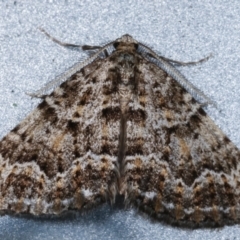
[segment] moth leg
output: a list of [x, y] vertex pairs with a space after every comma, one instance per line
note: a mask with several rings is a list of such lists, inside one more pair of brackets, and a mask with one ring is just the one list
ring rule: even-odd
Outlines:
[[[48, 95], [47, 94], [43, 94], [39, 95], [33, 92], [25, 92], [25, 94], [33, 98], [45, 99]], [[40, 89], [40, 91], [44, 91], [44, 87], [43, 89]]]
[[86, 51], [87, 50], [94, 50], [99, 49], [102, 47], [100, 46], [95, 46], [87, 45], [83, 45], [82, 48], [82, 50]]
[[207, 60], [212, 57], [212, 54], [210, 54], [210, 55], [197, 61], [185, 62], [175, 60], [171, 59], [161, 56], [159, 57], [169, 62], [176, 64], [180, 66], [185, 66], [194, 65], [205, 62], [205, 61], [209, 61]]
[[[197, 61], [185, 62], [175, 60], [171, 59], [161, 56], [158, 57], [168, 62], [170, 62], [180, 66], [183, 66], [196, 65], [200, 63], [202, 63], [206, 61], [213, 56], [212, 55], [211, 53], [210, 55], [204, 58]], [[155, 58], [151, 53], [147, 54], [151, 57]]]
[[61, 41], [52, 36], [42, 28], [40, 28], [38, 29], [42, 32], [49, 38], [54, 42], [61, 46], [65, 47], [74, 48], [80, 48], [85, 51], [86, 50], [93, 50], [102, 48], [99, 46], [81, 45], [74, 44], [63, 42]]

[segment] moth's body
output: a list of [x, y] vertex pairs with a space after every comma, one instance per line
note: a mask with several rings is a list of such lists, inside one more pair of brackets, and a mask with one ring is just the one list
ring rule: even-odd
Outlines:
[[[0, 209], [2, 214], [11, 212], [38, 214], [58, 214], [68, 210], [82, 210], [107, 201], [114, 203], [116, 196], [124, 196], [126, 204], [134, 205], [160, 219], [169, 220], [173, 222], [202, 224], [209, 222], [221, 224], [227, 222], [239, 222], [240, 198], [239, 151], [203, 111], [200, 104], [166, 72], [150, 61], [143, 53], [138, 51], [139, 43], [128, 34], [113, 42], [115, 49], [111, 54], [103, 59], [99, 58], [75, 73], [52, 93], [44, 98], [43, 102], [24, 120], [0, 141]], [[102, 53], [105, 48], [98, 52]]]

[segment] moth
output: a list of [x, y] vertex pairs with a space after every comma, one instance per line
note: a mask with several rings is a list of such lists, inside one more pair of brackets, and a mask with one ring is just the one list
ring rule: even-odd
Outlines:
[[240, 187], [239, 166], [240, 154], [238, 149], [224, 134], [206, 114], [202, 106], [187, 90], [195, 92], [208, 103], [212, 103], [210, 99], [186, 80], [173, 65], [181, 63], [158, 55], [151, 49], [127, 34], [103, 46], [82, 46], [60, 42], [42, 30], [52, 40], [65, 47], [81, 47], [81, 49], [94, 51], [93, 55], [83, 62], [76, 64], [54, 82], [62, 82], [52, 93], [42, 96], [38, 93], [34, 95], [43, 98], [38, 107], [0, 141], [0, 214], [25, 213], [36, 215], [59, 214], [72, 210], [85, 210], [107, 202], [114, 203], [117, 199], [122, 197], [126, 206], [133, 206], [151, 216], [166, 222], [194, 224], [200, 226], [206, 223], [222, 224], [239, 222], [240, 214], [239, 198]]

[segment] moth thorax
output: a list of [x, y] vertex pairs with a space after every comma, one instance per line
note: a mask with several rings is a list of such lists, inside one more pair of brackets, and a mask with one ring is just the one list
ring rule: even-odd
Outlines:
[[127, 53], [123, 53], [121, 54], [120, 54], [117, 60], [117, 63], [119, 64], [116, 65], [117, 71], [119, 75], [119, 83], [127, 85], [131, 85], [134, 79], [135, 69], [136, 62], [136, 58], [132, 55]]

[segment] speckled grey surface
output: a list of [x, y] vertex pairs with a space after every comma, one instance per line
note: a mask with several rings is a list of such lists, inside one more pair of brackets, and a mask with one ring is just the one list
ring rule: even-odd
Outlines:
[[[127, 33], [131, 34], [134, 38], [147, 44], [165, 56], [173, 59], [185, 61], [197, 60], [213, 52], [214, 57], [204, 64], [192, 67], [184, 67], [178, 68], [186, 77], [206, 94], [216, 101], [221, 111], [208, 107], [207, 111], [214, 120], [238, 147], [240, 147], [240, 66], [240, 4], [239, 0], [223, 0], [219, 1], [197, 0], [184, 0], [146, 1], [142, 0], [124, 1], [74, 1], [11, 1], [0, 1], [0, 51], [1, 55], [0, 68], [0, 137], [2, 137], [31, 111], [37, 106], [39, 100], [31, 98], [24, 93], [39, 89], [47, 82], [87, 55], [82, 53], [65, 49], [53, 43], [36, 28], [42, 27], [57, 38], [67, 42], [93, 45], [105, 43]], [[20, 218], [5, 216], [0, 218], [0, 239], [137, 239], [240, 239], [240, 230], [238, 226], [234, 226], [211, 230], [207, 229], [190, 230], [176, 228], [158, 223], [139, 215], [133, 210], [114, 210], [109, 206], [105, 206], [75, 218], [55, 219], [46, 219]]]

